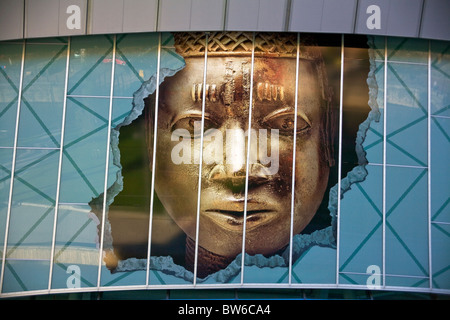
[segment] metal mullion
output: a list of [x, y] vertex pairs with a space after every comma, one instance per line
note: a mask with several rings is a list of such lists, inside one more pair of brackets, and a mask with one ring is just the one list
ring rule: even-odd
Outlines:
[[196, 231], [194, 263], [194, 274], [193, 285], [196, 285], [197, 276], [198, 258], [198, 253], [199, 223], [200, 215], [201, 193], [202, 167], [203, 159], [203, 153], [204, 131], [204, 118], [205, 112], [206, 90], [206, 83], [207, 67], [208, 37], [208, 33], [206, 33], [205, 42], [204, 70], [203, 71], [203, 83], [202, 102], [201, 131], [200, 149], [199, 158], [198, 188], [197, 203]]
[[17, 148], [18, 134], [21, 104], [23, 81], [24, 65], [25, 61], [26, 39], [22, 43], [23, 47], [22, 48], [21, 69], [20, 71], [19, 90], [17, 106], [15, 129], [13, 152], [11, 168], [10, 188], [9, 193], [6, 222], [5, 227], [4, 244], [2, 258], [2, 262], [0, 278], [0, 294], [2, 293], [6, 260], [7, 243], [8, 237], [10, 220], [12, 201], [13, 186], [14, 182], [14, 178], [16, 159]]
[[116, 55], [116, 40], [117, 36], [114, 34], [113, 41], [113, 52], [111, 72], [110, 95], [108, 124], [107, 139], [107, 143], [105, 165], [104, 191], [103, 196], [102, 220], [101, 225], [101, 232], [99, 254], [98, 265], [98, 269], [97, 288], [100, 288], [101, 272], [102, 260], [103, 256], [104, 234], [106, 214], [107, 197], [108, 181], [110, 144], [111, 134], [112, 112], [113, 99], [114, 85], [115, 65]]
[[245, 245], [246, 225], [247, 211], [248, 189], [249, 168], [250, 169], [249, 163], [251, 148], [251, 128], [252, 112], [253, 104], [252, 106], [253, 94], [253, 88], [254, 66], [255, 40], [255, 32], [253, 32], [252, 43], [251, 66], [250, 88], [249, 99], [249, 112], [247, 142], [247, 149], [246, 170], [245, 185], [244, 208], [243, 230], [242, 241], [241, 269], [241, 286], [244, 282], [245, 256]]
[[386, 159], [387, 125], [386, 127], [387, 119], [387, 68], [388, 70], [387, 61], [388, 56], [387, 51], [388, 51], [387, 44], [387, 37], [385, 37], [384, 60], [384, 92], [383, 103], [384, 107], [383, 120], [383, 151], [382, 190], [382, 254], [382, 264], [383, 282], [382, 287], [385, 288], [386, 286], [386, 168], [387, 166]]
[[300, 44], [300, 33], [297, 33], [297, 42], [296, 65], [295, 93], [294, 112], [294, 127], [293, 150], [292, 172], [291, 191], [291, 213], [290, 232], [289, 263], [289, 273], [288, 282], [290, 286], [292, 282], [292, 272], [293, 238], [294, 212], [295, 186], [295, 175], [296, 153], [297, 124], [298, 97], [299, 73], [299, 66]]
[[428, 269], [429, 277], [429, 288], [432, 289], [432, 261], [431, 238], [431, 40], [428, 40], [428, 54], [427, 69], [428, 67], [427, 76], [427, 99], [428, 117], [427, 121], [428, 129], [427, 136], [428, 134], [428, 160], [427, 158], [428, 166], [428, 204], [427, 202], [428, 210], [428, 263], [429, 271]]
[[339, 115], [339, 137], [338, 166], [338, 178], [337, 201], [337, 220], [336, 243], [336, 285], [340, 284], [339, 283], [339, 268], [340, 248], [339, 244], [340, 232], [340, 216], [341, 194], [341, 189], [342, 167], [342, 137], [343, 115], [343, 95], [344, 63], [344, 33], [341, 36], [341, 45], [340, 78], [340, 82]]
[[57, 186], [55, 204], [55, 209], [53, 229], [52, 244], [51, 250], [50, 265], [48, 286], [48, 290], [51, 290], [53, 270], [56, 235], [57, 223], [59, 208], [60, 189], [62, 166], [64, 144], [65, 124], [67, 102], [68, 80], [69, 69], [70, 55], [70, 51], [71, 37], [68, 38], [67, 51], [66, 61], [65, 78], [64, 92], [63, 103], [63, 109], [61, 129], [60, 148], [59, 162], [58, 169]]
[[161, 49], [161, 33], [159, 33], [158, 38], [157, 68], [156, 73], [155, 103], [154, 124], [152, 160], [152, 175], [151, 179], [150, 202], [149, 227], [147, 256], [146, 275], [146, 286], [150, 285], [149, 284], [149, 276], [151, 252], [152, 227], [153, 217], [154, 196], [155, 180], [156, 157], [157, 137], [158, 112], [159, 104], [159, 93], [160, 71]]

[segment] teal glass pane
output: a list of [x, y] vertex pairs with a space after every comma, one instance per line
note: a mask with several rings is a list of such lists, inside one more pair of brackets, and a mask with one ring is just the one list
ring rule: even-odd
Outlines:
[[450, 165], [450, 118], [443, 118], [432, 116], [431, 119], [431, 217], [432, 221], [444, 222], [449, 223], [450, 221]]
[[97, 227], [100, 223], [96, 216], [91, 212], [89, 205], [60, 205], [58, 211], [57, 230], [55, 246], [52, 284], [52, 288], [63, 288], [92, 287], [97, 285], [98, 272], [99, 252], [96, 239]]
[[108, 35], [102, 36], [75, 37], [71, 38], [71, 42], [70, 65], [69, 74], [68, 95], [74, 95], [107, 96], [109, 97], [110, 93], [113, 50], [113, 36]]
[[148, 80], [153, 73], [157, 66], [157, 56], [159, 33], [149, 33], [147, 34], [126, 34], [117, 36], [116, 55], [116, 61], [114, 81], [114, 96], [123, 97], [132, 97], [134, 92], [138, 90], [144, 81]]
[[8, 272], [5, 272], [4, 287], [6, 291], [14, 289], [19, 285], [21, 290], [45, 289], [42, 283], [48, 281], [50, 253], [54, 218], [57, 176], [59, 153], [52, 150], [17, 150], [16, 167], [14, 178], [13, 196], [10, 220], [6, 258]]
[[[386, 274], [393, 276], [397, 275], [405, 276], [428, 277], [428, 204], [427, 181], [427, 169], [391, 167], [387, 167], [386, 172], [386, 254]], [[396, 281], [388, 282], [387, 280], [386, 285], [395, 285]]]
[[0, 43], [0, 128], [0, 146], [8, 146], [10, 147], [14, 145], [14, 140], [17, 111], [19, 88], [23, 44], [12, 44]]
[[[366, 165], [367, 175], [365, 181], [353, 184], [351, 192], [346, 192], [341, 202], [340, 236], [339, 249], [340, 267], [341, 279], [353, 284], [360, 284], [365, 285], [369, 275], [360, 276], [367, 272], [368, 267], [373, 265], [378, 266], [381, 270], [382, 264], [382, 255], [383, 251], [382, 246], [382, 225], [383, 221], [382, 212], [382, 184], [383, 174], [381, 166]], [[355, 273], [360, 275], [355, 277]]]
[[109, 99], [103, 98], [90, 98], [68, 97], [67, 102], [62, 169], [60, 193], [60, 202], [65, 203], [83, 203], [87, 204], [93, 198], [97, 197], [103, 192], [104, 184], [108, 128], [109, 114]]
[[63, 107], [65, 75], [67, 52], [67, 45], [60, 45], [28, 44], [26, 47], [25, 62], [19, 127], [18, 146], [23, 147], [45, 147], [50, 148], [54, 147], [58, 148], [60, 144], [61, 127]]
[[449, 253], [450, 245], [450, 225], [446, 224], [436, 223], [432, 223], [431, 228], [431, 238], [432, 252], [432, 284], [433, 288], [442, 289], [450, 289], [450, 257]]
[[373, 94], [377, 96], [371, 98], [376, 100], [376, 104], [379, 111], [379, 115], [371, 121], [364, 138], [362, 145], [366, 154], [366, 158], [369, 163], [382, 164], [383, 162], [383, 149], [384, 115], [384, 62], [378, 61], [373, 61], [373, 77], [375, 83], [371, 83], [371, 90], [376, 90]]
[[388, 63], [387, 84], [387, 113], [386, 128], [387, 132], [386, 158], [387, 163], [392, 164], [396, 164], [418, 166], [427, 166], [427, 148], [428, 144], [427, 131], [427, 69], [426, 65], [422, 65], [401, 63]]
[[431, 111], [433, 115], [450, 116], [450, 95], [449, 91], [450, 83], [450, 45], [448, 42], [438, 41], [431, 41]]
[[[9, 148], [4, 149], [0, 148], [0, 259], [4, 258], [3, 257], [3, 253], [5, 232], [8, 208], [8, 204], [10, 192], [11, 172], [12, 158], [13, 154], [13, 150]], [[2, 264], [0, 261], [0, 268]], [[1, 276], [1, 270], [0, 273]]]
[[403, 62], [427, 64], [429, 47], [429, 43], [428, 40], [411, 38], [389, 37], [387, 39], [387, 48], [388, 62], [395, 61], [399, 61]]

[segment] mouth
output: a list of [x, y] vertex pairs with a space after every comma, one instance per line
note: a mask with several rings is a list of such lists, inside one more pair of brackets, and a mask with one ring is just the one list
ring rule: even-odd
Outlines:
[[276, 212], [273, 210], [261, 208], [247, 208], [247, 211], [245, 213], [244, 209], [240, 210], [236, 210], [220, 209], [215, 208], [213, 209], [208, 209], [204, 211], [207, 216], [219, 225], [224, 228], [233, 231], [242, 231], [244, 223], [245, 221], [246, 230], [250, 230], [268, 223], [275, 218]]

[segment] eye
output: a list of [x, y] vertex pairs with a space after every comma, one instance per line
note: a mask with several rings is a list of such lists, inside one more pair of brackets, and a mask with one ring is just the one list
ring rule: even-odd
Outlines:
[[[172, 125], [171, 130], [173, 132], [178, 129], [183, 129], [177, 131], [178, 135], [185, 138], [200, 138], [202, 131], [202, 117], [199, 115], [187, 115], [179, 119]], [[214, 126], [214, 122], [205, 116], [204, 119], [204, 131], [205, 131]], [[186, 134], [189, 133], [189, 135]]]
[[[276, 115], [264, 120], [264, 125], [272, 129], [278, 129], [281, 133], [288, 134], [293, 134], [295, 125], [294, 120], [294, 113], [285, 113]], [[301, 133], [304, 132], [310, 128], [310, 126], [306, 120], [302, 116], [298, 115], [297, 118], [297, 133]]]

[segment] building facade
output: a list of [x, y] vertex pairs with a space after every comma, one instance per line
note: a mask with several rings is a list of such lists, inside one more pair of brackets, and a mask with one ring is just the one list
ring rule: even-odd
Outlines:
[[210, 291], [219, 297], [288, 297], [303, 298], [345, 296], [371, 298], [390, 293], [447, 296], [450, 292], [450, 186], [449, 182], [450, 138], [450, 49], [449, 2], [444, 0], [234, 1], [42, 0], [9, 1], [0, 1], [0, 249], [1, 253], [0, 290], [1, 298], [59, 294], [134, 294], [138, 298], [196, 297]]

